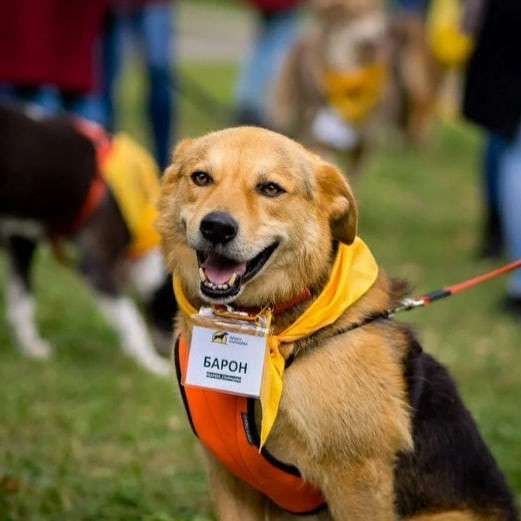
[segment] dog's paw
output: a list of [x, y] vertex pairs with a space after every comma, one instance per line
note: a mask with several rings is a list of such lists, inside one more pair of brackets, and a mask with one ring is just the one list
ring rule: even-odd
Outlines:
[[46, 341], [42, 339], [34, 339], [29, 343], [25, 343], [22, 345], [20, 345], [20, 349], [23, 354], [28, 357], [35, 359], [45, 360], [51, 357], [53, 353], [53, 349], [51, 345]]
[[148, 356], [144, 358], [140, 358], [137, 360], [142, 367], [148, 371], [159, 376], [166, 377], [171, 374], [171, 370], [169, 362], [162, 358], [158, 356]]

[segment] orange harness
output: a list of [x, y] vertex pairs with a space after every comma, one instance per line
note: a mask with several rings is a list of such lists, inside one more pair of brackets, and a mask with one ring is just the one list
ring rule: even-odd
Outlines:
[[264, 448], [259, 452], [259, 437], [254, 414], [254, 399], [193, 387], [184, 387], [182, 383], [186, 374], [189, 349], [185, 339], [181, 336], [176, 343], [175, 354], [177, 377], [184, 404], [192, 429], [201, 442], [231, 473], [265, 495], [281, 508], [293, 514], [311, 514], [325, 507], [325, 502], [319, 490], [303, 480], [297, 468], [279, 461]]
[[97, 168], [95, 175], [90, 185], [89, 190], [82, 206], [70, 228], [70, 234], [78, 231], [83, 225], [93, 214], [101, 204], [105, 197], [108, 190], [107, 184], [102, 177], [100, 171], [101, 166], [110, 152], [111, 144], [110, 138], [100, 125], [78, 118], [74, 118], [73, 123], [78, 132], [90, 140], [95, 148]]

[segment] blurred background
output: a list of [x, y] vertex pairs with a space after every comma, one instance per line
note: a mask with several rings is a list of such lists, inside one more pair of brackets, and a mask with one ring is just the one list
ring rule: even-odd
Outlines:
[[[417, 294], [463, 280], [521, 256], [521, 59], [521, 8], [516, 0], [393, 0], [230, 1], [226, 0], [138, 1], [41, 1], [0, 2], [0, 102], [23, 112], [39, 107], [41, 117], [74, 115], [100, 124], [109, 133], [124, 131], [149, 150], [162, 170], [167, 165], [172, 148], [179, 139], [238, 124], [260, 125], [287, 133], [344, 167], [360, 202], [361, 234], [389, 275], [409, 280]], [[83, 280], [56, 260], [50, 245], [39, 248], [33, 277], [41, 332], [56, 348], [53, 359], [33, 361], [19, 353], [5, 318], [5, 298], [0, 294], [0, 519], [9, 521], [93, 519], [164, 521], [213, 519], [202, 461], [178, 397], [174, 378], [160, 379], [143, 371], [120, 352], [116, 335], [101, 316]], [[510, 276], [404, 317], [418, 333], [424, 348], [448, 366], [519, 501], [521, 497], [521, 276]], [[6, 257], [0, 252], [0, 269], [7, 266]]]

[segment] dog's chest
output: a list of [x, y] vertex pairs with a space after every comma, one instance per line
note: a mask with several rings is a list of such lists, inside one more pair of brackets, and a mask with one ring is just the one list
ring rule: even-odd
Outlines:
[[312, 352], [296, 360], [285, 373], [284, 386], [278, 417], [266, 447], [276, 458], [295, 466], [312, 480], [317, 468], [316, 462], [341, 457], [346, 464], [361, 458], [372, 457], [385, 450], [397, 451], [408, 448], [411, 444], [410, 415], [401, 368], [384, 340], [380, 338], [366, 344], [359, 335], [355, 341], [348, 343], [340, 338], [318, 347]]

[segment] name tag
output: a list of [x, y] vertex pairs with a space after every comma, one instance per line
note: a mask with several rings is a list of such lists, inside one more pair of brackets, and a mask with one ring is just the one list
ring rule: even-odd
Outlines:
[[185, 385], [199, 387], [257, 398], [260, 396], [264, 368], [267, 352], [266, 335], [259, 336], [224, 330], [197, 326], [193, 326]]

